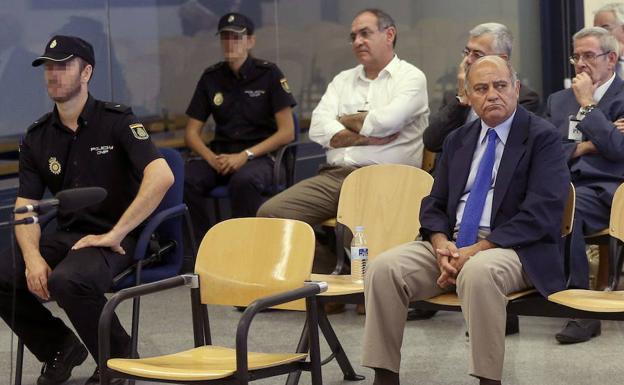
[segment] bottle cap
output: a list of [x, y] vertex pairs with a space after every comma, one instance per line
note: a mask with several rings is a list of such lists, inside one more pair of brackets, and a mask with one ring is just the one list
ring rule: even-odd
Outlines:
[[363, 232], [364, 230], [364, 226], [356, 226], [355, 229], [356, 232]]

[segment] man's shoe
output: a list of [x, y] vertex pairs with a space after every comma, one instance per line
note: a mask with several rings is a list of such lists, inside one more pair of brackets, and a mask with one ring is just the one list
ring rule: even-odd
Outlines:
[[407, 320], [423, 320], [432, 318], [437, 312], [436, 310], [411, 309], [409, 309], [407, 317]]
[[562, 344], [570, 344], [584, 342], [589, 340], [593, 337], [601, 335], [601, 324], [600, 320], [584, 319], [571, 319], [559, 333], [557, 333], [555, 337], [558, 342]]
[[64, 342], [63, 346], [55, 352], [52, 358], [44, 364], [41, 370], [41, 374], [37, 380], [37, 385], [55, 385], [63, 383], [70, 378], [73, 368], [83, 363], [88, 356], [88, 352], [85, 346], [80, 342], [76, 336], [72, 333]]
[[[99, 367], [96, 367], [96, 368], [92, 376], [88, 378], [84, 385], [100, 385], [100, 374]], [[110, 384], [113, 385], [123, 385], [126, 383], [126, 379], [120, 378], [110, 379]]]

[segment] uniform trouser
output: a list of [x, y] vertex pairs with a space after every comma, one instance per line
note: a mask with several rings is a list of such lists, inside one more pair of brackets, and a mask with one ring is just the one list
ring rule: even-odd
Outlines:
[[[319, 224], [326, 220], [336, 217], [340, 192], [344, 179], [357, 168], [325, 165], [321, 168], [318, 175], [304, 180], [273, 197], [263, 204], [258, 211], [257, 216], [294, 219], [300, 220], [311, 225]], [[322, 245], [317, 242], [315, 256], [314, 271], [320, 273], [327, 273], [332, 271], [336, 263], [334, 253], [329, 251]]]
[[[61, 231], [41, 235], [40, 252], [52, 270], [51, 274], [48, 278], [48, 290], [51, 296], [66, 313], [78, 334], [96, 361], [98, 356], [98, 327], [99, 317], [106, 302], [104, 293], [110, 290], [113, 278], [132, 264], [135, 241], [128, 237], [121, 243], [127, 255], [116, 253], [107, 248], [97, 248], [93, 247], [76, 250], [70, 250], [74, 243], [85, 235]], [[24, 261], [19, 252], [15, 259], [15, 269], [10, 251], [1, 254], [3, 268], [0, 269], [0, 316], [9, 325], [39, 361], [48, 362], [72, 331], [58, 318], [54, 317], [51, 313], [27, 287]], [[121, 325], [117, 317], [113, 317], [111, 350], [112, 356], [127, 356], [129, 350], [130, 338]]]
[[576, 186], [576, 196], [574, 222], [571, 236], [569, 262], [569, 272], [568, 287], [585, 289], [589, 288], [589, 266], [584, 236], [597, 232], [609, 226], [610, 210], [610, 206], [608, 206], [600, 199], [598, 191], [587, 186]]
[[232, 217], [254, 217], [258, 208], [266, 198], [262, 195], [268, 191], [273, 182], [273, 170], [274, 162], [269, 156], [263, 156], [247, 162], [237, 171], [228, 175], [220, 175], [204, 159], [192, 159], [186, 165], [184, 195], [192, 219], [195, 235], [200, 241], [210, 226], [206, 200], [210, 195], [210, 191], [220, 185], [228, 185], [231, 205]]
[[469, 373], [475, 376], [497, 380], [501, 380], [504, 354], [507, 294], [524, 289], [531, 285], [514, 250], [497, 248], [477, 253], [465, 263], [457, 278], [457, 286], [446, 289], [441, 288], [435, 283], [440, 273], [432, 247], [429, 242], [416, 241], [398, 246], [383, 253], [373, 260], [366, 274], [365, 283], [365, 295], [366, 315], [363, 345], [362, 365], [370, 367], [387, 369], [398, 373], [401, 359], [400, 351], [407, 317], [408, 305], [411, 301], [423, 300], [456, 289], [470, 336]]

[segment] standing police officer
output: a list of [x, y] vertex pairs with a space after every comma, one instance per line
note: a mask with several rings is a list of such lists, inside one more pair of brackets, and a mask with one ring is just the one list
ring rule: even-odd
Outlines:
[[[233, 217], [253, 217], [263, 201], [263, 194], [272, 183], [274, 160], [270, 153], [294, 139], [294, 126], [292, 109], [296, 104], [285, 77], [275, 64], [251, 57], [249, 52], [255, 44], [254, 25], [245, 15], [230, 12], [221, 18], [218, 25], [218, 32], [225, 61], [220, 62], [207, 68], [200, 79], [186, 113], [189, 117], [185, 135], [186, 145], [202, 158], [187, 163], [185, 186], [185, 198], [189, 206], [197, 237], [203, 237], [207, 229], [205, 199], [213, 188], [228, 183]], [[207, 146], [202, 140], [200, 135], [205, 122], [212, 113], [216, 124], [215, 139]]]
[[[70, 377], [72, 369], [86, 359], [88, 352], [72, 331], [59, 319], [52, 316], [36, 297], [46, 300], [52, 298], [63, 308], [86, 347], [97, 362], [97, 332], [99, 316], [106, 301], [104, 294], [111, 286], [114, 277], [132, 264], [132, 253], [135, 246], [133, 231], [157, 206], [173, 181], [173, 175], [167, 164], [149, 138], [144, 128], [127, 106], [95, 100], [88, 92], [88, 85], [95, 63], [93, 49], [89, 43], [77, 37], [56, 35], [48, 42], [44, 54], [32, 62], [33, 67], [45, 64], [45, 79], [49, 96], [55, 103], [54, 110], [41, 118], [30, 127], [20, 147], [19, 179], [20, 183], [16, 206], [35, 204], [41, 199], [46, 188], [54, 194], [63, 189], [92, 186], [104, 187], [108, 192], [107, 198], [98, 205], [72, 213], [59, 212], [57, 230], [43, 235], [38, 224], [18, 226], [15, 231], [23, 259], [18, 257], [16, 269], [7, 268], [12, 264], [8, 258], [2, 263], [6, 268], [0, 269], [0, 314], [35, 356], [44, 363], [37, 385], [61, 384]], [[128, 356], [131, 339], [116, 318], [113, 326], [112, 349], [116, 356]], [[86, 384], [100, 383], [98, 369]], [[15, 305], [13, 314], [13, 293], [15, 289]], [[26, 215], [15, 215], [18, 220]]]

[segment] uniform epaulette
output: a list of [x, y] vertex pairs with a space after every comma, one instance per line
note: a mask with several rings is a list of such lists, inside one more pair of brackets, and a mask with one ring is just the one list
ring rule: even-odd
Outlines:
[[27, 128], [27, 132], [29, 132], [44, 124], [50, 118], [52, 114], [52, 112], [49, 112], [43, 115], [34, 122]]
[[254, 64], [259, 67], [270, 68], [274, 67], [275, 65], [275, 64], [266, 60], [254, 58]]
[[217, 63], [216, 63], [210, 66], [205, 69], [205, 72], [212, 72], [216, 70], [217, 70], [222, 67], [225, 63], [226, 62], [222, 61]]
[[105, 102], [104, 105], [107, 110], [113, 111], [121, 113], [131, 112], [131, 108], [129, 106], [113, 102]]

